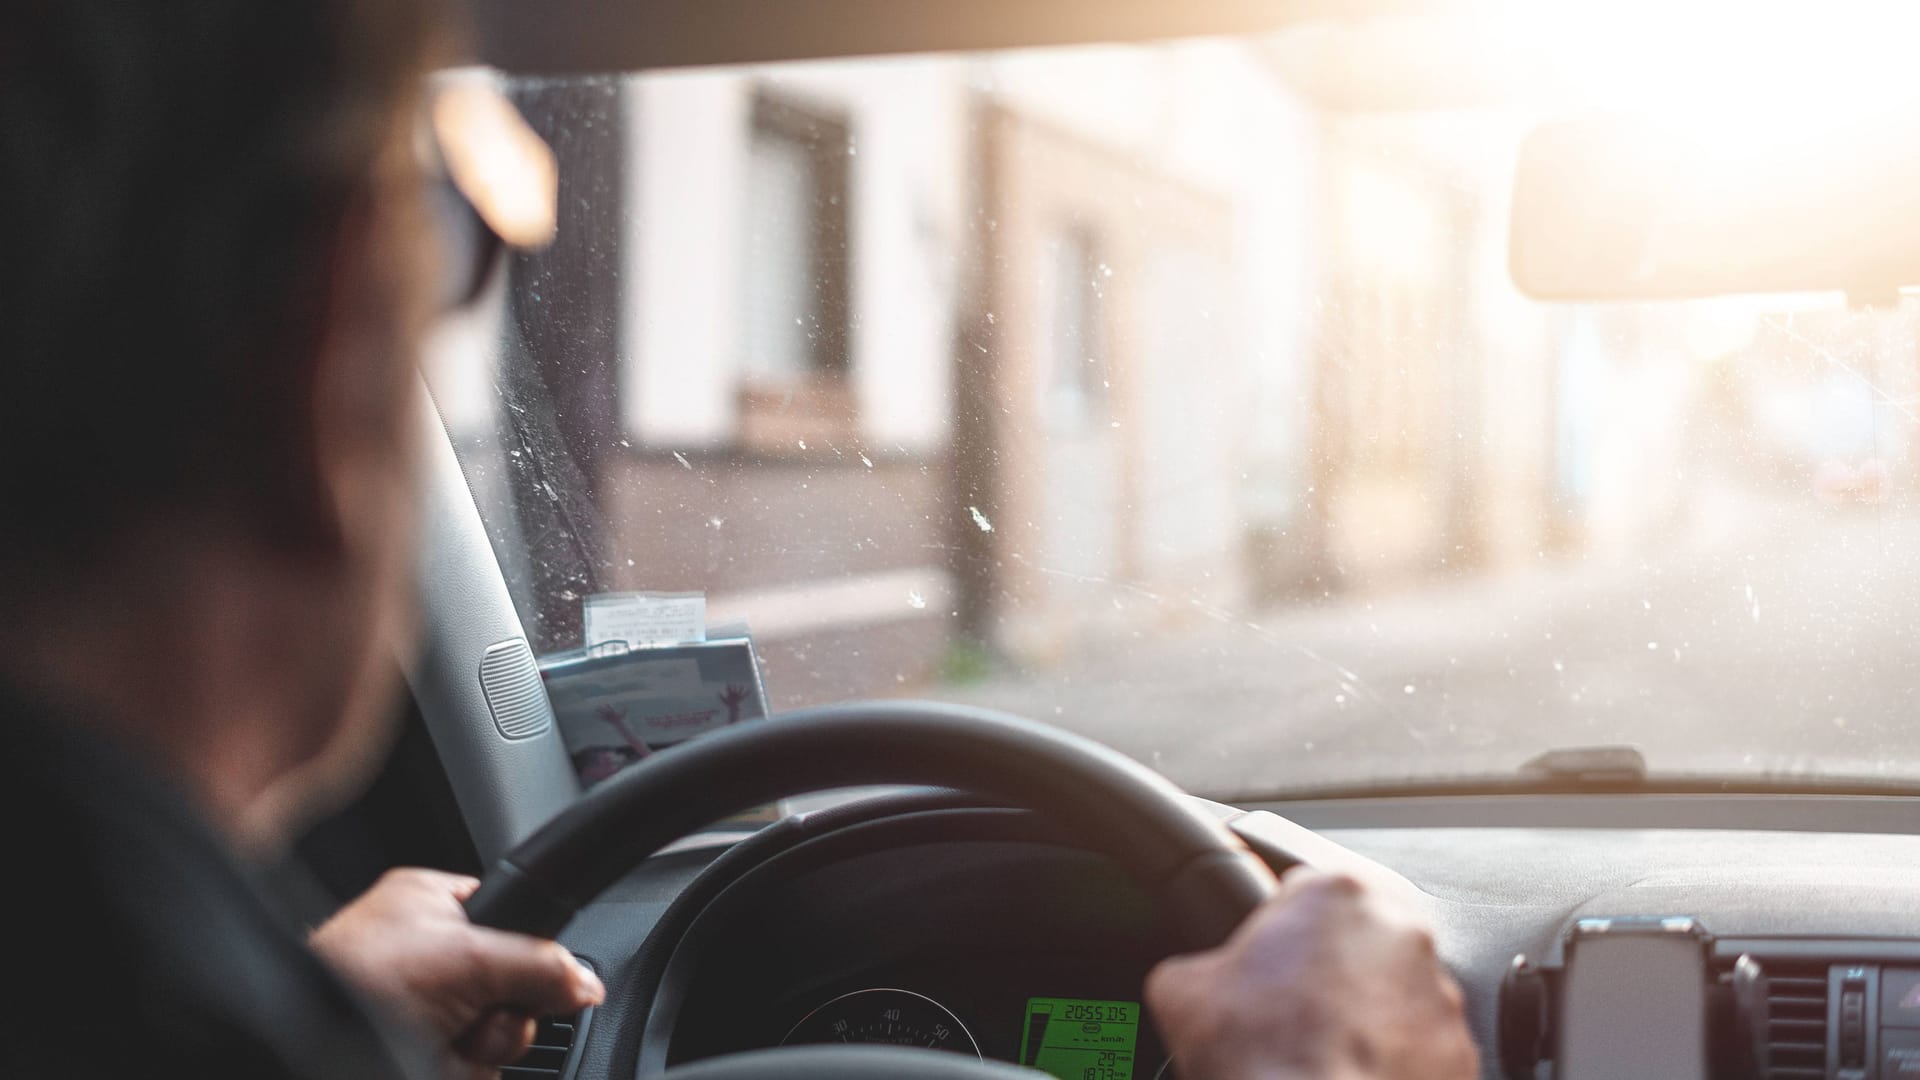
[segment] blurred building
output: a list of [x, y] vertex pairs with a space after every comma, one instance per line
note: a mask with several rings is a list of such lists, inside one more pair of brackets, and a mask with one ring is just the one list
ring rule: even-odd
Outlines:
[[983, 350], [962, 360], [961, 416], [972, 439], [964, 479], [984, 505], [972, 545], [981, 571], [972, 579], [997, 645], [1040, 656], [1101, 628], [1166, 617], [1151, 598], [1166, 590], [1206, 604], [1238, 601], [1238, 479], [1246, 387], [1245, 336], [1233, 306], [1231, 208], [1225, 201], [1068, 130], [989, 103], [978, 120], [986, 211], [995, 223], [983, 243], [976, 328]]
[[992, 528], [962, 529], [975, 634], [1030, 661], [1107, 635], [1210, 617], [1248, 603], [1247, 524], [1273, 502], [1261, 486], [1297, 467], [1307, 433], [1296, 395], [1309, 319], [1295, 299], [1312, 274], [1311, 207], [1315, 136], [1309, 115], [1258, 59], [1238, 46], [1204, 45], [1178, 50], [1099, 49], [1038, 60], [1013, 56], [983, 68], [974, 122], [981, 213], [970, 319], [975, 349], [960, 350], [961, 477]]
[[[1634, 534], [1647, 472], [1668, 471], [1688, 447], [1653, 443], [1696, 388], [1659, 350], [1658, 315], [1550, 311], [1517, 296], [1505, 270], [1505, 234], [1515, 128], [1512, 120], [1359, 114], [1313, 106], [1268, 53], [1243, 43], [1198, 43], [693, 71], [519, 88], [521, 102], [562, 153], [562, 245], [516, 266], [508, 363], [435, 388], [457, 438], [491, 438], [497, 457], [467, 464], [480, 501], [514, 509], [487, 515], [537, 644], [575, 645], [579, 600], [597, 590], [705, 591], [711, 624], [747, 618], [762, 648], [777, 705], [912, 686], [978, 648], [1037, 664], [1110, 635], [1146, 633], [1292, 600], [1541, 558], [1560, 546]], [[1629, 401], [1597, 394], [1622, 367], [1645, 371]], [[496, 378], [516, 404], [492, 411]]]
[[1282, 596], [1392, 587], [1424, 577], [1504, 569], [1584, 550], [1632, 551], [1686, 512], [1698, 445], [1689, 438], [1703, 404], [1701, 341], [1672, 305], [1545, 305], [1529, 301], [1513, 287], [1506, 261], [1513, 160], [1525, 123], [1503, 113], [1345, 113], [1331, 109], [1322, 119], [1323, 258], [1314, 346], [1308, 513], [1286, 525], [1287, 536], [1264, 546], [1271, 593]]
[[[605, 464], [613, 588], [700, 589], [709, 596], [709, 622], [751, 617], [777, 696], [812, 699], [821, 691], [794, 679], [923, 673], [942, 653], [957, 599], [949, 555], [955, 322], [968, 216], [967, 93], [959, 64], [936, 62], [800, 67], [776, 76], [704, 71], [634, 80], [627, 86], [633, 211], [624, 229], [623, 350], [617, 390], [625, 451]], [[834, 686], [838, 695], [873, 691], [867, 686]]]
[[1294, 543], [1270, 543], [1267, 572], [1308, 595], [1389, 584], [1436, 573], [1458, 572], [1538, 554], [1552, 529], [1552, 325], [1513, 293], [1504, 262], [1512, 123], [1469, 116], [1332, 114], [1323, 119], [1324, 261], [1314, 342], [1312, 434], [1307, 481], [1312, 512], [1292, 526]]
[[[1090, 48], [1070, 57], [879, 61], [754, 73], [704, 72], [645, 77], [626, 87], [628, 216], [623, 228], [621, 360], [616, 385], [622, 451], [600, 460], [607, 588], [704, 589], [715, 621], [749, 613], [781, 690], [813, 698], [814, 688], [780, 684], [779, 669], [921, 679], [958, 636], [1035, 659], [1100, 626], [1172, 620], [1243, 599], [1249, 466], [1264, 445], [1299, 455], [1303, 419], [1286, 398], [1306, 326], [1291, 297], [1307, 277], [1306, 206], [1312, 127], [1272, 73], [1233, 46], [1205, 46], [1172, 62], [1155, 50]], [[822, 650], [846, 656], [845, 672], [820, 662]], [[1175, 114], [1151, 105], [1170, 100], [1198, 107]]]

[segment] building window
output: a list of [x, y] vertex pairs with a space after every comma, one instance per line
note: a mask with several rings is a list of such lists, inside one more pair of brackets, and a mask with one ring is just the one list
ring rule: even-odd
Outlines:
[[746, 312], [743, 368], [749, 383], [788, 387], [817, 376], [843, 374], [848, 366], [848, 262], [847, 241], [849, 133], [847, 119], [760, 94], [753, 107], [747, 182], [745, 285]]
[[1102, 307], [1104, 273], [1092, 236], [1083, 227], [1066, 230], [1054, 244], [1046, 307], [1050, 324], [1047, 361], [1042, 387], [1042, 411], [1048, 423], [1061, 431], [1084, 429], [1103, 416], [1110, 387]]

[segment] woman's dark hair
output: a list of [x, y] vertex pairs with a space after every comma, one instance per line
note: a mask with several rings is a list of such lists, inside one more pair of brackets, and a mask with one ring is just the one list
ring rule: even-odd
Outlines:
[[134, 521], [215, 498], [272, 499], [298, 465], [287, 437], [307, 393], [304, 346], [316, 332], [332, 241], [422, 74], [436, 26], [427, 0], [11, 0], [0, 15], [0, 559], [85, 552]]

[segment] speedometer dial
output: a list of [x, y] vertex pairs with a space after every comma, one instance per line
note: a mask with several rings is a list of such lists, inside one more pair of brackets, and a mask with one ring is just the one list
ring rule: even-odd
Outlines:
[[848, 993], [824, 1003], [803, 1018], [782, 1040], [782, 1045], [837, 1043], [915, 1046], [981, 1057], [978, 1046], [970, 1032], [951, 1011], [927, 996], [901, 989], [877, 988]]

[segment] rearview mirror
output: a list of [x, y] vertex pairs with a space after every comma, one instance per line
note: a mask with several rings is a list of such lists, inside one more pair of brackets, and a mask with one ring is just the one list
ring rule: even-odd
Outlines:
[[1857, 297], [1880, 299], [1907, 285], [1920, 285], [1920, 131], [1915, 125], [1822, 119], [1818, 129], [1777, 111], [1749, 129], [1605, 117], [1552, 122], [1535, 130], [1521, 146], [1512, 205], [1509, 257], [1512, 275], [1521, 292], [1542, 300], [1655, 300], [1747, 293], [1844, 290]]

